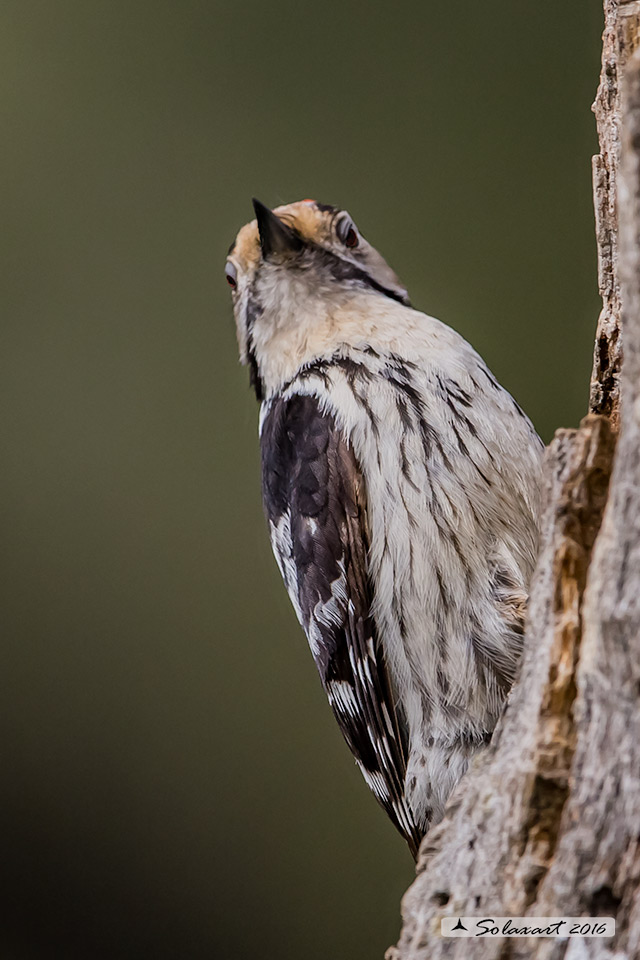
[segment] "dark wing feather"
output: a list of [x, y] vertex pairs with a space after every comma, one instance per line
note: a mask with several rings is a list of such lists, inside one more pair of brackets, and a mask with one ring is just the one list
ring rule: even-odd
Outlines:
[[326, 692], [344, 736], [371, 789], [415, 854], [421, 837], [404, 795], [407, 744], [405, 728], [395, 710], [387, 672], [370, 614], [372, 597], [367, 568], [366, 510], [362, 475], [352, 450], [331, 416], [321, 411], [316, 398], [296, 394], [287, 400], [271, 401], [262, 425], [261, 438], [264, 504], [271, 531], [273, 548], [293, 604], [306, 634]]

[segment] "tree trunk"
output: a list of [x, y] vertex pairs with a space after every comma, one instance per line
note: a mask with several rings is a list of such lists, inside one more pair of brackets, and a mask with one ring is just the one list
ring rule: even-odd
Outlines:
[[[640, 957], [640, 50], [640, 2], [606, 0], [601, 79], [595, 105], [601, 153], [593, 161], [599, 282], [603, 303], [596, 336], [589, 413], [577, 431], [559, 430], [548, 450], [546, 462], [546, 503], [540, 555], [530, 597], [526, 650], [520, 675], [489, 749], [476, 762], [450, 799], [444, 820], [422, 841], [416, 879], [403, 900], [404, 923], [399, 944], [387, 952], [387, 960], [436, 960], [441, 957], [631, 960]], [[440, 936], [441, 917], [470, 916], [614, 916], [617, 930], [614, 939], [451, 939]]]

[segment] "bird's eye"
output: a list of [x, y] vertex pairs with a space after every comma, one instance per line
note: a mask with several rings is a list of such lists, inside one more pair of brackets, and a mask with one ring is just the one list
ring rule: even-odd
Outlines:
[[359, 242], [359, 237], [353, 221], [349, 217], [345, 217], [337, 224], [337, 234], [342, 243], [349, 248], [354, 248], [358, 246]]
[[236, 288], [237, 284], [237, 270], [233, 263], [227, 262], [225, 266], [225, 275], [228, 283], [231, 288]]

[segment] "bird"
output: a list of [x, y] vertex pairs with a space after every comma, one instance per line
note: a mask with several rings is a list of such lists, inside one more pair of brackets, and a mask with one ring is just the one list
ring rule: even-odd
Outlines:
[[522, 652], [527, 599], [538, 548], [544, 446], [528, 417], [468, 342], [452, 328], [411, 306], [406, 288], [379, 252], [365, 239], [347, 210], [308, 199], [272, 208], [253, 199], [255, 218], [240, 230], [226, 258], [225, 275], [230, 287], [241, 363], [247, 366], [260, 407], [259, 426], [263, 503], [273, 551], [292, 604], [306, 637], [331, 708], [364, 779], [416, 858], [422, 837], [443, 817], [446, 801], [476, 753], [487, 746], [515, 677]]

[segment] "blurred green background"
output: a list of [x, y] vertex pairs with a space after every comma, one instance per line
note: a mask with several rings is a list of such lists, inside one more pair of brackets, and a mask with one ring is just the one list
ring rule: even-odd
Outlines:
[[271, 556], [260, 504], [256, 405], [240, 367], [223, 267], [228, 244], [251, 213], [252, 194], [270, 205], [310, 196], [346, 207], [407, 283], [415, 305], [450, 323], [467, 336], [549, 439], [557, 425], [575, 425], [585, 410], [593, 334], [598, 308], [589, 164], [596, 145], [591, 106], [600, 65], [600, 0], [470, 0], [384, 4], [177, 0], [6, 0], [0, 6], [2, 256], [1, 391], [2, 627], [1, 651], [3, 892], [0, 937], [1, 959], [227, 958], [375, 960], [398, 935], [400, 896], [412, 878], [412, 860], [362, 781], [338, 733]]

